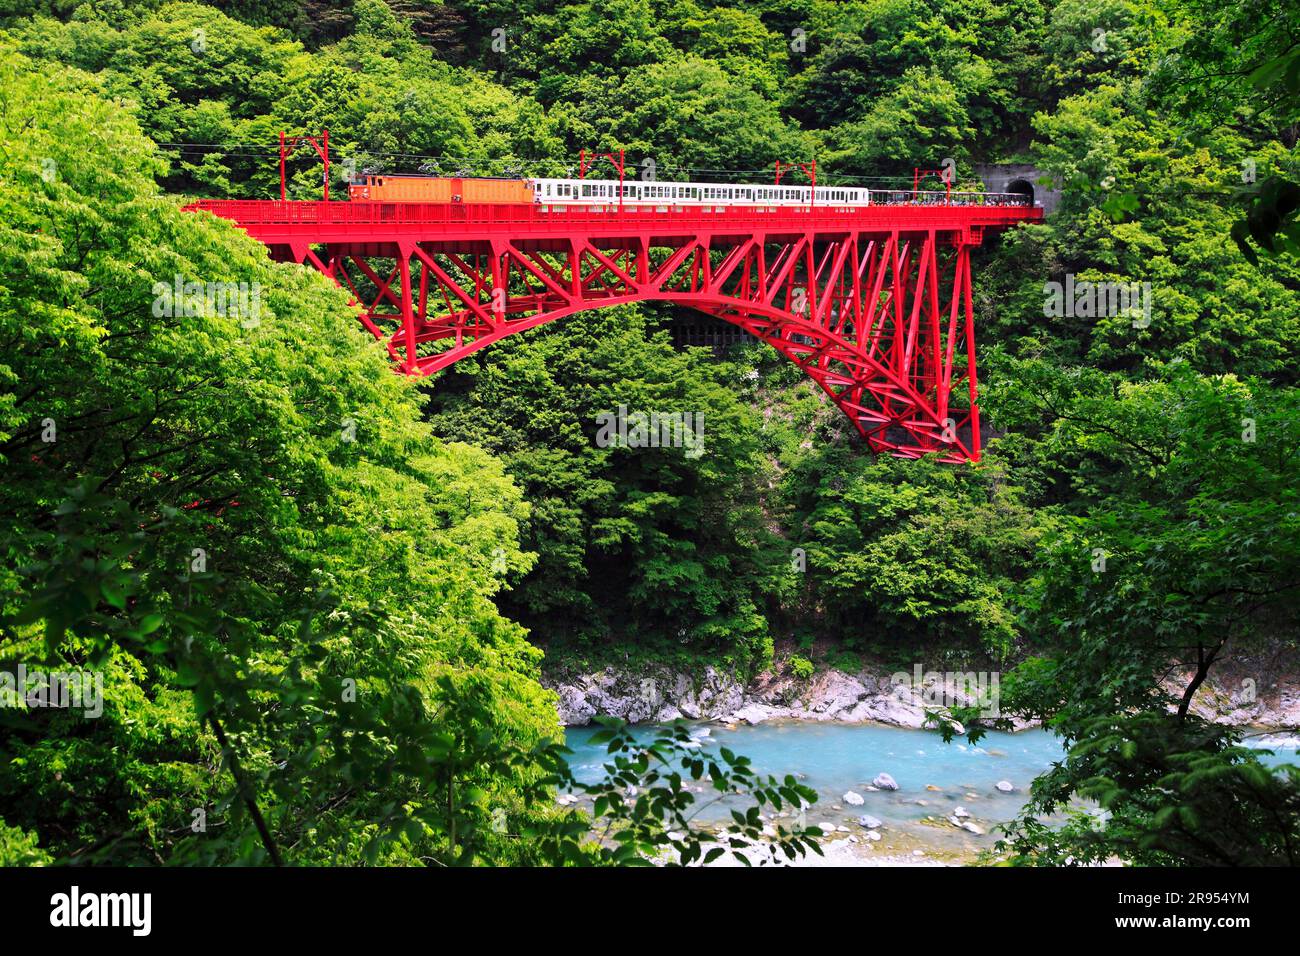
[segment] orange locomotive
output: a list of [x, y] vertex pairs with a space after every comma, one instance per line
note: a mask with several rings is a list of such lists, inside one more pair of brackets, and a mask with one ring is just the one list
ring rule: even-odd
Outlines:
[[349, 186], [350, 201], [445, 203], [534, 203], [534, 192], [531, 184], [525, 180], [497, 178], [442, 177], [376, 174], [363, 176]]

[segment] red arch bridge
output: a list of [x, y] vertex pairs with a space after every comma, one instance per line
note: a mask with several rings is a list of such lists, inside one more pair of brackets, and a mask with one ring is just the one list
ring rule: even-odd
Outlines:
[[273, 259], [309, 264], [350, 290], [365, 328], [385, 342], [401, 372], [432, 375], [493, 342], [584, 309], [654, 300], [686, 306], [739, 326], [792, 360], [826, 391], [875, 451], [910, 458], [938, 452], [948, 462], [979, 461], [980, 439], [970, 253], [988, 233], [1042, 217], [1042, 210], [976, 192], [935, 203], [756, 208], [570, 206], [353, 202], [201, 201], [190, 206], [232, 221], [269, 247]]

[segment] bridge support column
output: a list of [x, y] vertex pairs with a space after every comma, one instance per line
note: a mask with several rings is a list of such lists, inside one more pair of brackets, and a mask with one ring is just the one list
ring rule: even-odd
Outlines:
[[398, 266], [400, 278], [400, 310], [402, 333], [405, 347], [406, 357], [403, 370], [409, 374], [419, 374], [415, 318], [412, 302], [411, 268], [412, 246], [405, 244], [399, 245]]

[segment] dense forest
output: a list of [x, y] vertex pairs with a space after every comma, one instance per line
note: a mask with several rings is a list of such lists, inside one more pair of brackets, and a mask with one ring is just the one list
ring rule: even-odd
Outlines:
[[[704, 845], [683, 822], [688, 793], [611, 726], [611, 748], [626, 755], [594, 806], [623, 841], [591, 844], [587, 817], [553, 800], [568, 773], [542, 668], [656, 661], [739, 672], [930, 655], [1003, 669], [1003, 712], [1043, 720], [1069, 747], [1005, 837], [1001, 859], [1039, 866], [1120, 858], [1154, 865], [1300, 863], [1300, 769], [1265, 770], [1234, 729], [1196, 717], [1189, 701], [1222, 659], [1266, 646], [1300, 660], [1300, 160], [1300, 10], [1253, 0], [1229, 6], [1198, 0], [759, 0], [745, 4], [707, 0], [242, 0], [209, 4], [121, 0], [9, 2], [0, 6], [0, 587], [2, 669], [90, 667], [104, 674], [104, 715], [0, 707], [0, 861], [7, 863], [619, 863], [671, 842], [691, 861]], [[987, 242], [974, 269], [982, 405], [991, 442], [978, 466], [873, 457], [834, 406], [799, 370], [757, 344], [715, 351], [674, 344], [672, 308], [623, 306], [583, 313], [499, 343], [426, 382], [396, 376], [339, 288], [313, 271], [268, 260], [264, 247], [217, 218], [180, 211], [193, 198], [278, 196], [277, 135], [329, 130], [336, 192], [358, 171], [563, 175], [583, 148], [619, 149], [664, 177], [766, 182], [775, 161], [816, 160], [824, 183], [892, 184], [950, 158], [964, 184], [976, 163], [1033, 163], [1063, 195], [1055, 215]], [[590, 422], [615, 405], [703, 411], [707, 453], [597, 446]], [[158, 315], [155, 286], [179, 275], [259, 287], [260, 320]], [[1064, 278], [1150, 284], [1153, 318], [1048, 315], [1044, 285]], [[756, 777], [738, 754], [705, 767], [668, 734], [657, 753], [765, 802], [807, 799], [798, 782]], [[1039, 822], [1080, 795], [1106, 807], [1110, 825]], [[289, 163], [291, 199], [319, 196], [321, 167], [305, 150]], [[812, 851], [811, 836], [782, 831], [774, 853]], [[736, 840], [759, 838], [753, 818], [735, 822]]]

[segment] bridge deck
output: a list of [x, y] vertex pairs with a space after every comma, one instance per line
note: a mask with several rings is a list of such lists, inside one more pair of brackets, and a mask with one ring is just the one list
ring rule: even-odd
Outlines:
[[328, 243], [426, 242], [454, 238], [531, 240], [560, 242], [578, 231], [587, 236], [674, 238], [707, 234], [716, 237], [713, 245], [726, 245], [726, 236], [733, 233], [739, 241], [760, 232], [779, 242], [783, 235], [828, 234], [851, 232], [916, 234], [935, 232], [978, 245], [983, 229], [1000, 229], [1043, 218], [1042, 208], [987, 204], [894, 204], [863, 207], [753, 207], [695, 206], [643, 208], [541, 206], [533, 204], [454, 204], [201, 200], [186, 208], [207, 211], [236, 223], [253, 237], [271, 246]]

